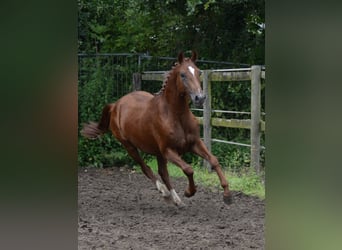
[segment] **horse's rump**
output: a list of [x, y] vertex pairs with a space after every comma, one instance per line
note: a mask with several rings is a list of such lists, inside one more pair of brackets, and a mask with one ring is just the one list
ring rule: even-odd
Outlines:
[[154, 139], [155, 134], [153, 133], [154, 129], [153, 128], [154, 124], [152, 120], [157, 118], [153, 114], [156, 110], [157, 107], [151, 102], [154, 97], [152, 94], [142, 91], [137, 91], [126, 95], [119, 99], [113, 106], [110, 127], [113, 133], [118, 140], [123, 143], [124, 142], [129, 143], [133, 145], [146, 153], [155, 154], [159, 153], [158, 146]]

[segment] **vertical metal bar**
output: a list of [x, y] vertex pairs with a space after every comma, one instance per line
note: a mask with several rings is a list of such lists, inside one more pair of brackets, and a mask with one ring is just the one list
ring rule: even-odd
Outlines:
[[141, 90], [141, 74], [139, 73], [133, 73], [133, 80], [132, 85], [133, 83], [132, 90], [133, 91], [137, 91]]
[[260, 88], [261, 82], [261, 66], [252, 66], [251, 69], [251, 128], [250, 132], [251, 140], [251, 165], [256, 171], [258, 174], [260, 171], [260, 139], [261, 133], [260, 129], [261, 111], [261, 86]]
[[118, 74], [118, 60], [119, 56], [115, 56], [115, 80], [116, 90], [116, 94], [115, 98], [118, 99], [120, 97], [119, 93], [119, 89]]
[[138, 55], [138, 71], [140, 74], [141, 70], [141, 55]]
[[[209, 79], [210, 70], [204, 70], [203, 73], [203, 90], [206, 97], [204, 104], [203, 111], [203, 132], [204, 142], [209, 151], [211, 151], [211, 129], [212, 131], [211, 124], [211, 82]], [[212, 170], [211, 169], [209, 162], [205, 161], [204, 162], [204, 168], [205, 166], [208, 170]]]

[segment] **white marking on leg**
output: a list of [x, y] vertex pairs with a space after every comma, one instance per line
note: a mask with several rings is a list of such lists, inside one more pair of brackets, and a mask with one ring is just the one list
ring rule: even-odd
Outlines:
[[192, 66], [188, 66], [189, 71], [191, 72], [194, 77], [195, 75], [195, 70]]
[[179, 206], [181, 205], [183, 206], [184, 204], [181, 200], [180, 198], [174, 189], [171, 189], [170, 191], [172, 199], [175, 204], [175, 205]]
[[168, 197], [170, 196], [170, 192], [164, 184], [162, 184], [158, 179], [156, 182], [156, 186], [159, 191], [161, 192], [163, 197]]

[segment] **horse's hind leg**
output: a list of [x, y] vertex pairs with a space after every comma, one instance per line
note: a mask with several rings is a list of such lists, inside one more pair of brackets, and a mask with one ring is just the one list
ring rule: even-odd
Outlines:
[[130, 156], [140, 165], [143, 172], [156, 186], [158, 190], [162, 193], [163, 197], [168, 197], [170, 196], [170, 192], [168, 191], [167, 187], [158, 180], [149, 166], [145, 164], [138, 151], [132, 144], [127, 141], [121, 141], [122, 144], [125, 148]]
[[158, 166], [158, 172], [160, 176], [165, 184], [169, 192], [170, 196], [166, 197], [164, 197], [167, 202], [171, 201], [170, 200], [171, 197], [173, 202], [173, 203], [178, 206], [180, 206], [184, 205], [180, 198], [172, 186], [170, 182], [169, 174], [167, 168], [167, 160], [164, 158], [160, 156], [158, 158], [157, 156]]
[[144, 174], [155, 183], [157, 180], [157, 179], [152, 171], [149, 166], [147, 166], [141, 157], [137, 149], [132, 144], [127, 141], [121, 141], [122, 144], [125, 148], [128, 153], [141, 167]]

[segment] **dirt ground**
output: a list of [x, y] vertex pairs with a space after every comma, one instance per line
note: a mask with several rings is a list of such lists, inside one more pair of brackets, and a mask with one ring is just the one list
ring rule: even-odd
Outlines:
[[143, 174], [135, 173], [126, 168], [115, 168], [101, 169], [80, 169], [78, 176], [78, 249], [159, 249], [163, 250], [170, 249], [264, 249], [264, 231], [265, 203], [257, 198], [247, 196], [239, 192], [233, 192], [233, 205], [225, 205], [222, 200], [222, 190], [212, 191], [199, 185], [196, 194], [190, 198], [183, 197], [183, 191], [187, 185], [187, 178], [172, 179], [172, 183], [186, 206], [182, 209], [165, 202], [155, 187]]

